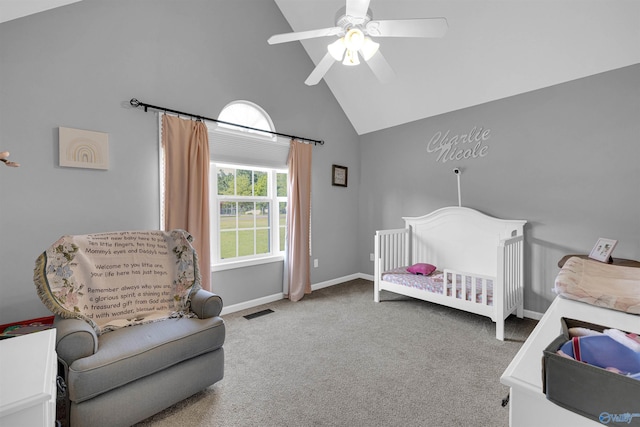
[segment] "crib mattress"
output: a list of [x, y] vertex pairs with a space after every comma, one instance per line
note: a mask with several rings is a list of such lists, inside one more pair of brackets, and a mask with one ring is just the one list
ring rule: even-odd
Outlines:
[[[418, 289], [432, 293], [443, 294], [444, 274], [442, 271], [438, 270], [427, 276], [411, 273], [407, 271], [407, 267], [401, 267], [387, 271], [382, 274], [382, 280], [392, 283]], [[472, 287], [472, 277], [467, 277], [463, 286], [459, 275], [456, 282], [456, 298], [471, 301]], [[493, 282], [489, 280], [487, 284], [487, 306], [493, 306]], [[482, 288], [480, 283], [476, 283], [476, 288], [475, 303], [482, 303]], [[447, 296], [451, 296], [452, 288], [451, 280], [447, 280]]]

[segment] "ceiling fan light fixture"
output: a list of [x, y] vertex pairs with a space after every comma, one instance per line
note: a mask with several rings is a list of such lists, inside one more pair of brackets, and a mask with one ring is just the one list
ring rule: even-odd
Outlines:
[[360, 55], [364, 59], [379, 81], [385, 83], [391, 80], [396, 76], [379, 49], [379, 44], [373, 41], [370, 37], [438, 38], [444, 36], [448, 28], [447, 18], [424, 18], [381, 20], [374, 21], [369, 5], [372, 0], [341, 0], [346, 2], [346, 6], [339, 9], [335, 17], [335, 26], [313, 30], [302, 31], [273, 35], [267, 40], [269, 44], [274, 44], [332, 36], [340, 39], [327, 43], [327, 51], [304, 83], [310, 86], [317, 84], [326, 74], [334, 62], [340, 61], [344, 66], [356, 66], [360, 64]]
[[365, 37], [362, 45], [360, 51], [362, 55], [364, 60], [367, 61], [378, 51], [379, 47], [379, 43], [375, 42], [368, 37]]
[[343, 38], [342, 37], [343, 43], [342, 44], [346, 50], [343, 61], [343, 65], [351, 66], [355, 66], [360, 64], [358, 52], [364, 46], [366, 38], [363, 32], [358, 27], [353, 27], [348, 30]]
[[342, 64], [344, 65], [351, 66], [355, 66], [360, 64], [359, 58], [358, 55], [357, 50], [355, 50], [347, 49]]
[[358, 51], [361, 47], [364, 42], [365, 38], [364, 33], [358, 28], [350, 28], [346, 33], [344, 37], [344, 43], [345, 47], [349, 50]]
[[340, 38], [327, 46], [327, 50], [336, 61], [342, 61], [346, 48], [344, 44], [344, 38]]

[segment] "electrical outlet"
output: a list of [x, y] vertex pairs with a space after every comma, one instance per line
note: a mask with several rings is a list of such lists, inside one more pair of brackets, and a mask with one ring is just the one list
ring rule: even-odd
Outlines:
[[318, 259], [314, 259], [314, 268], [317, 268], [318, 266]]
[[370, 253], [370, 261], [374, 261], [374, 253]]

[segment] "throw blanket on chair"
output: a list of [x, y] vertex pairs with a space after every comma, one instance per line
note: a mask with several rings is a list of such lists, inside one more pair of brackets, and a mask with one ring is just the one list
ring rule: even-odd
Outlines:
[[183, 230], [167, 231], [126, 231], [62, 237], [37, 258], [34, 279], [41, 300], [52, 312], [65, 318], [80, 318], [90, 323], [98, 334], [122, 327], [180, 316], [194, 316], [189, 312], [191, 296], [200, 289], [200, 277], [196, 253], [190, 243], [192, 236]]

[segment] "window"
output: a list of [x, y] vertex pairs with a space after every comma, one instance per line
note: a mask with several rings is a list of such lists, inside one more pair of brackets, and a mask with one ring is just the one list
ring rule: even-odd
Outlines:
[[244, 132], [253, 133], [272, 139], [273, 137], [271, 134], [254, 130], [257, 129], [274, 130], [273, 124], [267, 114], [260, 108], [256, 105], [245, 101], [236, 101], [226, 106], [219, 115], [218, 120], [225, 122], [238, 124], [249, 127], [254, 129], [241, 128], [223, 123], [220, 123], [220, 127]]
[[[287, 174], [286, 163], [290, 141], [277, 138], [269, 133], [222, 124], [208, 123], [211, 152], [210, 186], [211, 190], [210, 206], [211, 218], [212, 267], [219, 270], [271, 261], [282, 257], [284, 252], [287, 208]], [[275, 130], [269, 117], [259, 106], [245, 101], [236, 101], [225, 107], [219, 116], [219, 120], [265, 130]]]
[[287, 171], [225, 164], [212, 162], [212, 180], [211, 185], [216, 191], [212, 205], [212, 221], [216, 226], [216, 234], [212, 240], [212, 244], [217, 246], [214, 250], [213, 264], [277, 255], [284, 251], [286, 220], [286, 207]]

